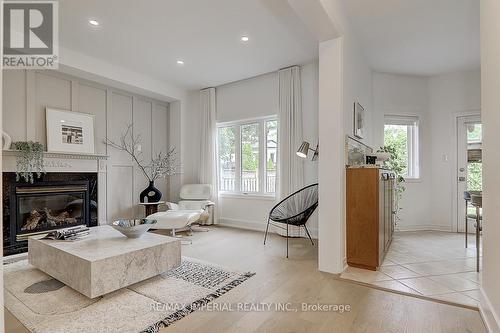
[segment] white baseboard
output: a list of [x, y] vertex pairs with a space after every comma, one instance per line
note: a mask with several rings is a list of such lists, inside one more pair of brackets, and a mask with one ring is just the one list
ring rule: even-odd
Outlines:
[[410, 231], [437, 231], [452, 232], [452, 227], [450, 226], [442, 226], [430, 224], [422, 224], [418, 225], [397, 225], [395, 231], [399, 231], [403, 232]]
[[500, 318], [492, 307], [490, 302], [482, 287], [480, 289], [481, 298], [479, 307], [479, 311], [488, 332], [491, 333], [500, 333]]
[[[226, 226], [243, 229], [247, 230], [251, 230], [265, 232], [267, 221], [264, 223], [256, 221], [242, 220], [226, 218], [220, 217], [218, 223], [218, 225]], [[313, 239], [318, 239], [318, 232], [317, 228], [311, 228], [307, 227]], [[270, 225], [269, 232], [275, 232], [275, 228]]]

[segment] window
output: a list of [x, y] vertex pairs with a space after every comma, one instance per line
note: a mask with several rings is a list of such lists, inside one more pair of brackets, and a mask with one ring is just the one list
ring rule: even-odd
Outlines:
[[278, 123], [275, 117], [252, 120], [218, 124], [217, 138], [218, 142], [218, 181], [219, 191], [223, 193], [267, 195], [274, 195], [276, 187], [277, 154], [278, 134], [277, 130]]
[[403, 173], [407, 179], [418, 179], [420, 175], [419, 172], [419, 122], [418, 117], [408, 116], [385, 116], [384, 137], [384, 145], [392, 147], [397, 152], [399, 162], [403, 167]]
[[482, 123], [471, 123], [467, 125], [467, 146], [468, 154], [467, 173], [467, 191], [482, 191], [482, 141], [483, 137], [482, 132]]

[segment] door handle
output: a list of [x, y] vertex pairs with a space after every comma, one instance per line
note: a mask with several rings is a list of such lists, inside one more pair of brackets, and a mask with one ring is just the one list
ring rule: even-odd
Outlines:
[[460, 176], [459, 178], [458, 176], [458, 181], [461, 182], [465, 182], [466, 181], [466, 177], [462, 176]]

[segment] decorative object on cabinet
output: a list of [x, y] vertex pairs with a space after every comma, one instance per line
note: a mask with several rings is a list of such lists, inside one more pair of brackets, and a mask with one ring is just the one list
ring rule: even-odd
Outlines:
[[362, 139], [364, 138], [365, 132], [364, 134], [365, 120], [365, 110], [358, 102], [354, 102], [354, 127], [353, 132], [355, 137]]
[[380, 266], [386, 253], [389, 248], [394, 230], [394, 223], [393, 204], [395, 179], [393, 173], [372, 167], [370, 168], [355, 167], [347, 168], [346, 189], [346, 234], [347, 262], [349, 266], [375, 270]]
[[359, 140], [352, 137], [346, 135], [345, 148], [345, 157], [348, 166], [365, 165], [365, 156], [373, 154], [373, 149]]
[[33, 183], [34, 181], [34, 173], [36, 173], [39, 178], [41, 175], [41, 173], [45, 172], [43, 155], [44, 153], [44, 147], [41, 143], [37, 142], [30, 141], [26, 142], [22, 141], [12, 143], [12, 149], [19, 150], [20, 154], [16, 156], [16, 182], [22, 179], [26, 182]]
[[130, 155], [149, 182], [149, 186], [140, 193], [140, 202], [157, 202], [162, 198], [162, 194], [154, 185], [155, 180], [169, 176], [179, 173], [180, 166], [175, 148], [173, 148], [166, 153], [160, 152], [152, 157], [149, 163], [145, 164], [142, 157], [141, 144], [142, 141], [140, 135], [133, 136], [132, 125], [128, 124], [125, 134], [121, 135], [119, 144], [108, 138], [104, 140], [105, 143], [118, 150], [123, 151]]
[[90, 114], [69, 111], [49, 108], [46, 108], [46, 118], [47, 150], [50, 152], [65, 152], [91, 154], [95, 154], [94, 129], [94, 115]]
[[319, 143], [317, 144], [315, 149], [310, 148], [310, 146], [309, 142], [305, 141], [303, 141], [296, 153], [298, 157], [305, 158], [306, 160], [309, 150], [313, 151], [313, 155], [311, 159], [311, 161], [315, 161], [318, 159], [319, 153]]

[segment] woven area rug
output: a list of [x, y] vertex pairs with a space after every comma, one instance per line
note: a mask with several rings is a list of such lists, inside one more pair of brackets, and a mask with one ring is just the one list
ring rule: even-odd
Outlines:
[[232, 289], [251, 277], [255, 273], [239, 273], [211, 264], [183, 257], [181, 266], [158, 276], [95, 299], [89, 299], [30, 265], [26, 259], [13, 262], [4, 263], [4, 288], [6, 308], [32, 332], [70, 333], [77, 332], [144, 332], [153, 333], [182, 318]]

